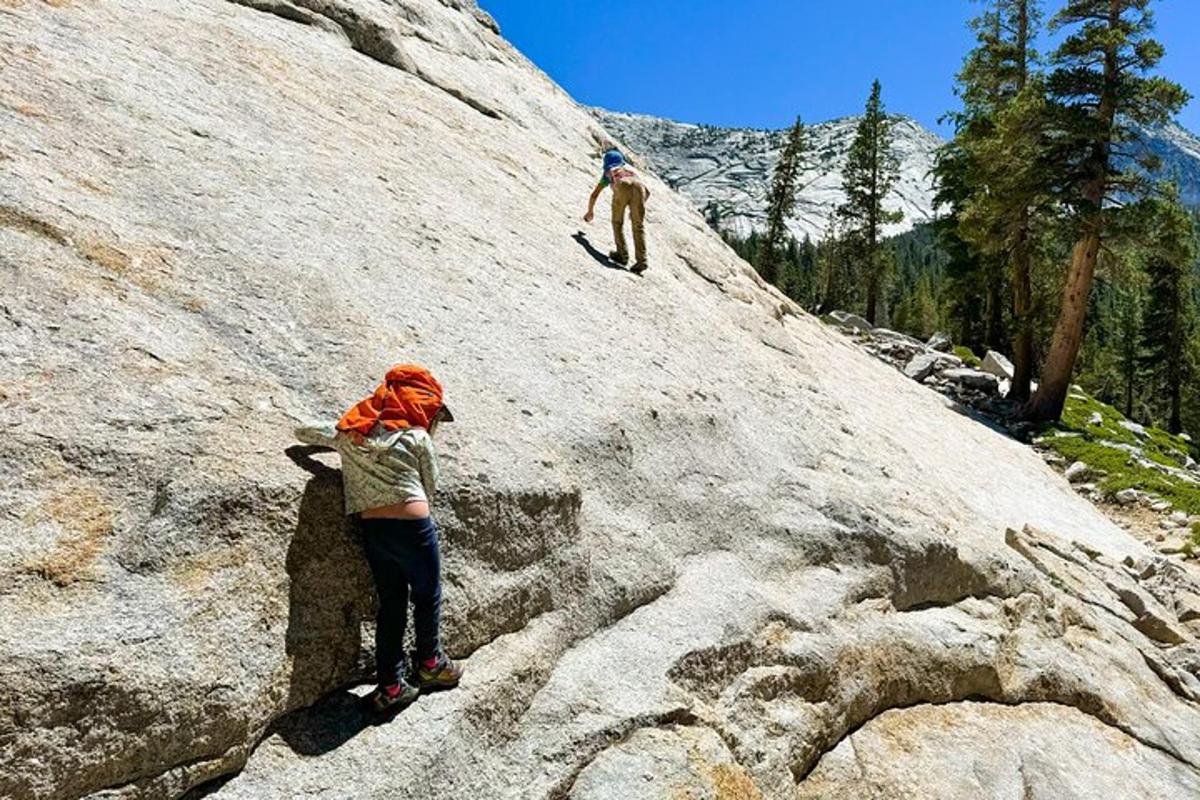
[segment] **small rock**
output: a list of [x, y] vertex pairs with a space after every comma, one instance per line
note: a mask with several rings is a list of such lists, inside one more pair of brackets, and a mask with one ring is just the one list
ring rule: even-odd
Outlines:
[[900, 344], [904, 346], [914, 348], [919, 351], [924, 350], [925, 346], [923, 342], [909, 335], [885, 328], [875, 328], [871, 331], [873, 336], [891, 342]]
[[1147, 434], [1144, 426], [1129, 420], [1121, 420], [1118, 424], [1122, 427], [1132, 432], [1140, 438], [1145, 438]]
[[1116, 500], [1122, 505], [1129, 505], [1137, 502], [1140, 493], [1135, 489], [1131, 488], [1127, 488], [1117, 492], [1115, 496]]
[[953, 349], [953, 343], [951, 338], [948, 334], [941, 332], [937, 332], [927, 341], [927, 346], [933, 350], [948, 353]]
[[904, 368], [904, 373], [909, 377], [917, 381], [921, 382], [938, 370], [961, 366], [961, 360], [939, 352], [917, 354], [911, 359]]
[[834, 310], [827, 315], [837, 324], [843, 327], [858, 331], [869, 332], [875, 327], [862, 317], [848, 312]]
[[1173, 507], [1171, 503], [1167, 501], [1159, 501], [1154, 503], [1150, 506], [1151, 510], [1160, 513], [1164, 513], [1170, 511]]
[[1014, 377], [1014, 366], [1005, 356], [995, 351], [989, 350], [985, 355], [981, 365], [982, 370], [996, 376], [998, 378], [1010, 380]]
[[1163, 530], [1176, 530], [1179, 526], [1174, 520], [1170, 519], [1166, 519], [1159, 522], [1159, 528]]
[[1082, 482], [1090, 472], [1090, 468], [1082, 461], [1076, 461], [1069, 466], [1065, 471], [1064, 475], [1069, 482], [1074, 483]]
[[1189, 593], [1179, 593], [1174, 597], [1176, 614], [1181, 622], [1191, 622], [1196, 620], [1200, 620], [1200, 596]]
[[975, 389], [994, 394], [998, 389], [999, 381], [995, 375], [970, 368], [949, 369], [942, 373], [942, 377], [962, 387]]
[[1187, 525], [1189, 521], [1189, 518], [1186, 512], [1180, 511], [1176, 511], [1170, 515], [1170, 520], [1180, 527]]
[[1180, 630], [1178, 626], [1163, 618], [1152, 610], [1148, 610], [1136, 619], [1133, 624], [1135, 628], [1151, 639], [1165, 644], [1176, 645], [1183, 643], [1188, 637], [1186, 633]]

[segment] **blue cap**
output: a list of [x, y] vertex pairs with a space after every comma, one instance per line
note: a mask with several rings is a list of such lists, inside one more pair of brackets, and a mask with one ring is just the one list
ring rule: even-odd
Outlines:
[[604, 153], [603, 160], [603, 167], [605, 171], [625, 163], [624, 157], [617, 149], [610, 149]]

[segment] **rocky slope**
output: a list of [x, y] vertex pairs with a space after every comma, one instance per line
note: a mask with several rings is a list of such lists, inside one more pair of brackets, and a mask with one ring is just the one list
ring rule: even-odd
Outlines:
[[[612, 132], [644, 158], [647, 164], [707, 214], [716, 213], [722, 227], [742, 236], [765, 227], [767, 192], [772, 171], [785, 143], [786, 131], [694, 125], [652, 116], [614, 112], [596, 108], [591, 112]], [[802, 175], [796, 207], [788, 227], [799, 240], [807, 234], [815, 240], [826, 236], [834, 211], [844, 200], [842, 172], [857, 123], [855, 116], [810, 125], [811, 144], [808, 168]], [[886, 227], [887, 233], [899, 233], [935, 217], [934, 186], [931, 176], [936, 151], [944, 140], [912, 119], [899, 115], [894, 131], [896, 153], [900, 163], [900, 176], [886, 206], [905, 214], [901, 221]], [[1174, 123], [1148, 131], [1149, 151], [1160, 160], [1160, 175], [1179, 184], [1184, 202], [1200, 207], [1200, 138]]]
[[[610, 134], [499, 37], [486, 15], [453, 0], [344, 0], [46, 3], [0, 4], [0, 797], [256, 797], [711, 798], [874, 796], [1099, 796], [1192, 796], [1200, 779], [1200, 685], [1193, 603], [1199, 590], [1102, 517], [1027, 449], [948, 409], [937, 397], [798, 311], [724, 247], [686, 200], [654, 181], [648, 232], [653, 265], [643, 278], [600, 266], [586, 247], [605, 248], [603, 224], [580, 236], [579, 215]], [[424, 698], [389, 724], [366, 728], [349, 691], [368, 678], [371, 590], [352, 527], [343, 520], [336, 458], [294, 446], [294, 421], [331, 416], [362, 395], [395, 360], [429, 363], [447, 384], [459, 419], [440, 440], [447, 486], [437, 502], [445, 551], [447, 645], [469, 670], [460, 690]], [[966, 723], [976, 736], [946, 735]]]

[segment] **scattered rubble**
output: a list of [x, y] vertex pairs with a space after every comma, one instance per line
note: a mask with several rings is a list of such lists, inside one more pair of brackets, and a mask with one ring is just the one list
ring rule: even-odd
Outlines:
[[[891, 329], [871, 327], [861, 316], [834, 310], [823, 319], [854, 339], [867, 351], [907, 375], [1009, 431], [1015, 438], [1032, 443], [1048, 463], [1058, 465], [1077, 492], [1103, 508], [1125, 528], [1164, 555], [1177, 558], [1200, 557], [1200, 526], [1200, 506], [1200, 466], [1188, 450], [1193, 440], [1185, 434], [1176, 437], [1125, 418], [1114, 409], [1093, 399], [1078, 385], [1072, 385], [1062, 426], [1042, 428], [1014, 420], [1014, 408], [1007, 396], [1015, 370], [1009, 358], [990, 349], [980, 361], [965, 348], [956, 348], [950, 335], [936, 332], [927, 342]], [[1175, 503], [1193, 507], [1194, 517]], [[1172, 488], [1185, 487], [1182, 498]], [[1185, 488], [1196, 486], [1195, 496]]]

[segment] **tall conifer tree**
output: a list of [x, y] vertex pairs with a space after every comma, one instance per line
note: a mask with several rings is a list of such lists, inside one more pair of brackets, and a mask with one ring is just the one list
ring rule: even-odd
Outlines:
[[880, 82], [875, 80], [863, 115], [850, 148], [843, 174], [843, 186], [847, 198], [837, 213], [845, 221], [848, 232], [861, 251], [862, 263], [866, 286], [866, 319], [874, 325], [879, 315], [879, 302], [886, 261], [882, 256], [881, 235], [882, 227], [887, 223], [899, 221], [902, 217], [901, 212], [885, 210], [883, 203], [899, 176], [899, 162], [893, 147], [892, 119], [886, 114], [882, 100]]
[[1176, 83], [1145, 74], [1162, 60], [1163, 47], [1149, 36], [1153, 23], [1148, 0], [1069, 0], [1053, 21], [1053, 28], [1071, 30], [1053, 56], [1055, 68], [1049, 78], [1049, 88], [1058, 112], [1055, 127], [1059, 132], [1057, 160], [1066, 177], [1064, 200], [1074, 209], [1075, 240], [1063, 290], [1059, 314], [1037, 392], [1024, 409], [1024, 416], [1035, 421], [1060, 418], [1082, 341], [1096, 264], [1102, 244], [1110, 235], [1119, 208], [1110, 202], [1117, 195], [1135, 194], [1146, 188], [1138, 170], [1123, 168], [1118, 158], [1141, 136], [1136, 125], [1163, 123], [1185, 103], [1189, 95]]
[[[989, 347], [1003, 336], [1004, 308], [1010, 309], [1015, 329], [1012, 345], [1015, 372], [1009, 397], [1020, 402], [1028, 399], [1034, 366], [1032, 273], [1039, 223], [1052, 203], [1052, 172], [1046, 168], [1047, 108], [1041, 76], [1037, 73], [1038, 57], [1032, 46], [1041, 17], [1037, 0], [991, 0], [982, 15], [973, 22], [978, 46], [970, 53], [958, 78], [964, 109], [953, 117], [956, 124], [956, 144], [969, 171], [970, 192], [961, 200], [959, 232], [981, 255]], [[1011, 301], [1005, 304], [1001, 299], [1005, 284], [1011, 285]]]
[[1145, 266], [1149, 282], [1146, 306], [1142, 322], [1143, 365], [1152, 379], [1154, 390], [1166, 399], [1168, 431], [1179, 434], [1183, 428], [1182, 411], [1183, 387], [1194, 380], [1189, 350], [1197, 330], [1197, 312], [1195, 304], [1193, 271], [1197, 253], [1196, 231], [1191, 217], [1173, 196], [1152, 202], [1155, 219], [1151, 226], [1151, 236]]
[[757, 269], [764, 279], [776, 285], [782, 277], [781, 261], [790, 235], [785, 224], [794, 207], [799, 177], [805, 166], [804, 160], [807, 148], [807, 135], [802, 120], [798, 117], [789, 131], [786, 144], [776, 165], [767, 199], [767, 229], [759, 250]]

